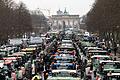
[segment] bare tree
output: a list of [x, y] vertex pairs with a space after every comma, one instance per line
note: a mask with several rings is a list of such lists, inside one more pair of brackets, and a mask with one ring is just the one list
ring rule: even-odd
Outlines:
[[21, 37], [23, 34], [31, 32], [32, 30], [31, 17], [29, 11], [28, 11], [23, 3], [20, 3], [19, 5], [13, 2], [15, 1], [12, 0], [0, 0], [0, 37], [1, 35], [0, 40], [4, 41], [5, 40], [6, 40], [11, 37], [11, 38], [14, 37]]
[[112, 40], [120, 42], [117, 40], [120, 40], [120, 26], [119, 28], [120, 24], [120, 19], [119, 21], [120, 17], [120, 9], [119, 11], [120, 7], [120, 1], [118, 0], [96, 0], [92, 8], [87, 15], [87, 17], [86, 21], [87, 27], [89, 31], [98, 33], [101, 37], [102, 38], [103, 38], [107, 40]]

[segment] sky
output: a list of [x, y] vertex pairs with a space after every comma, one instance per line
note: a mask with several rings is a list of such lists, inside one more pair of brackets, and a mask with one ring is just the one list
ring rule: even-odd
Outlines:
[[47, 17], [49, 15], [47, 10], [42, 10], [43, 9], [49, 9], [50, 11], [50, 15], [56, 14], [56, 11], [60, 10], [59, 9], [63, 11], [65, 10], [66, 7], [66, 9], [69, 13], [70, 14], [77, 14], [81, 16], [85, 15], [91, 8], [93, 3], [94, 3], [95, 0], [13, 0], [17, 3], [19, 3], [21, 1], [26, 4], [27, 8], [30, 10], [34, 10], [38, 8], [41, 9], [41, 10]]

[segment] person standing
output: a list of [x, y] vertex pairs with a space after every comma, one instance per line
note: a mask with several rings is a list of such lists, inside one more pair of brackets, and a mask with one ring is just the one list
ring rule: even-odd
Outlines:
[[25, 67], [23, 65], [21, 68], [23, 76], [25, 75]]
[[23, 73], [21, 69], [22, 68], [19, 68], [18, 75], [18, 79], [16, 80], [23, 80]]
[[12, 80], [17, 80], [16, 77], [17, 77], [15, 71], [13, 70], [11, 74]]
[[115, 56], [116, 56], [116, 55], [118, 48], [116, 42], [114, 42], [114, 48], [113, 48]]

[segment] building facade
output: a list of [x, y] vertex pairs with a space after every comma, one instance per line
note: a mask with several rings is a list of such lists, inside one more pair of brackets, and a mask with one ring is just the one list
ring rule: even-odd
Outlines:
[[80, 19], [79, 15], [70, 15], [66, 10], [66, 8], [64, 12], [60, 10], [57, 11], [57, 15], [52, 15], [51, 20], [52, 25], [52, 29], [56, 30], [59, 29], [59, 30], [63, 29], [64, 24], [65, 24], [65, 28], [79, 28], [80, 26]]

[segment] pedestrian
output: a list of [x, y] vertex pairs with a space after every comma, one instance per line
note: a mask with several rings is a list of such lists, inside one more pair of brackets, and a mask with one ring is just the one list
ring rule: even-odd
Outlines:
[[117, 52], [117, 47], [114, 47], [114, 51], [115, 57]]
[[116, 42], [114, 42], [114, 48], [113, 48], [115, 56], [116, 56], [116, 55], [118, 48]]
[[32, 75], [35, 75], [36, 71], [35, 73], [35, 64], [32, 64]]
[[98, 69], [94, 70], [94, 77], [96, 77], [97, 70]]
[[45, 70], [43, 73], [44, 73], [44, 79], [47, 80], [48, 76], [48, 74]]
[[21, 68], [23, 76], [25, 75], [25, 67], [23, 65]]
[[18, 75], [18, 79], [16, 80], [23, 80], [23, 73], [20, 67], [19, 68]]
[[17, 77], [14, 69], [11, 74], [11, 76], [12, 80], [17, 80], [16, 77]]
[[101, 80], [100, 76], [98, 75], [97, 74], [96, 80]]

